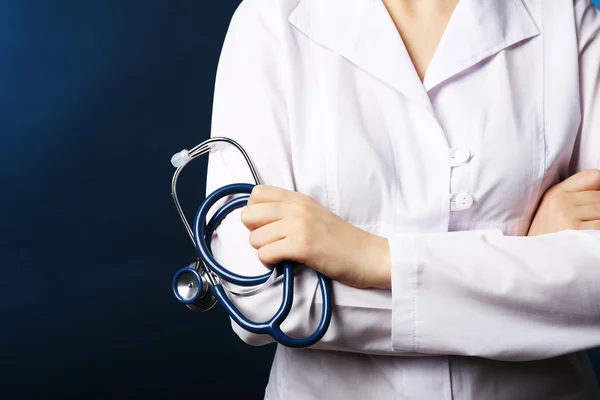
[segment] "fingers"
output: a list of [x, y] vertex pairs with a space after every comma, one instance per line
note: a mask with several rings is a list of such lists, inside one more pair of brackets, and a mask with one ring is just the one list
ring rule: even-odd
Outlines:
[[600, 218], [600, 169], [590, 169], [576, 174], [551, 188], [545, 193], [533, 219], [528, 235], [556, 232], [569, 229], [598, 229]]
[[273, 242], [261, 247], [258, 251], [258, 257], [263, 264], [276, 264], [287, 260], [291, 260], [303, 263], [299, 256], [299, 253], [294, 251], [294, 246], [292, 242], [289, 238], [284, 238], [284, 239]]
[[241, 218], [242, 222], [248, 229], [252, 231], [266, 225], [282, 219], [284, 216], [284, 211], [285, 203], [259, 203], [243, 208], [241, 212]]
[[261, 227], [251, 232], [250, 237], [250, 243], [253, 248], [258, 249], [269, 244], [283, 239], [287, 236], [287, 232], [285, 228], [285, 224], [283, 220], [279, 220], [268, 224]]
[[600, 220], [596, 220], [594, 221], [589, 221], [581, 222], [578, 229], [576, 230], [600, 230]]
[[255, 185], [251, 193], [250, 197], [248, 201], [248, 205], [251, 205], [259, 203], [272, 202], [280, 202], [293, 200], [298, 193], [281, 188], [276, 186], [268, 185]]
[[253, 230], [265, 225], [279, 220], [283, 218], [287, 215], [302, 214], [311, 210], [315, 202], [311, 197], [302, 193], [287, 190], [279, 187], [266, 185], [256, 185], [253, 189], [246, 206], [241, 212], [242, 222], [248, 229]]
[[574, 212], [575, 212], [575, 217], [580, 221], [589, 221], [600, 220], [600, 203], [590, 204], [581, 206], [576, 208]]
[[582, 191], [580, 192], [570, 193], [569, 195], [573, 205], [578, 206], [583, 206], [593, 204], [600, 204], [600, 191]]
[[590, 169], [578, 173], [570, 177], [561, 183], [555, 186], [560, 190], [568, 192], [575, 192], [595, 190], [600, 190], [600, 170], [596, 169]]

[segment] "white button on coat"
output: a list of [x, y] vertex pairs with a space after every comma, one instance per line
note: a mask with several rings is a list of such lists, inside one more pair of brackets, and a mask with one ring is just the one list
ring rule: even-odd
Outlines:
[[469, 193], [459, 193], [451, 195], [451, 211], [459, 211], [468, 209], [473, 205], [474, 201], [473, 196]]
[[450, 150], [450, 165], [453, 167], [457, 167], [462, 166], [468, 164], [472, 157], [472, 154], [469, 148], [454, 148]]
[[[571, 230], [533, 237], [525, 236], [541, 195], [562, 176], [600, 165], [600, 14], [588, 0], [460, 0], [421, 83], [399, 34], [381, 0], [244, 0], [234, 15], [224, 45], [217, 72], [211, 135], [231, 137], [247, 150], [265, 183], [305, 193], [357, 227], [388, 238], [391, 252], [392, 290], [358, 290], [333, 282], [334, 315], [328, 333], [311, 351], [278, 347], [266, 390], [269, 400], [356, 399], [477, 399], [504, 400], [562, 398], [598, 399], [597, 388], [582, 350], [600, 346], [600, 232]], [[268, 271], [259, 261], [237, 212], [229, 215], [217, 230], [213, 243], [214, 256], [238, 273], [251, 274]], [[311, 334], [319, 319], [321, 300], [314, 272], [298, 267], [293, 308], [282, 329], [294, 337]], [[225, 148], [209, 156], [207, 192], [232, 182], [253, 182], [245, 162], [235, 149]], [[281, 303], [281, 280], [255, 297], [233, 299], [251, 320], [266, 321]], [[460, 184], [478, 201], [468, 212], [450, 212], [451, 187]], [[449, 167], [449, 150], [464, 142], [478, 161], [456, 171]], [[233, 329], [245, 342], [259, 346], [273, 341], [269, 337], [251, 334], [233, 324]]]

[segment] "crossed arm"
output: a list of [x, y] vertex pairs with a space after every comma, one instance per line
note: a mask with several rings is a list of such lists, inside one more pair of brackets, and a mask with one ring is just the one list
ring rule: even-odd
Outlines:
[[[218, 227], [212, 253], [224, 264], [243, 268], [244, 273], [265, 272], [262, 262], [270, 264], [287, 258], [303, 263], [333, 278], [334, 314], [328, 333], [314, 348], [401, 356], [429, 354], [469, 355], [504, 360], [527, 360], [540, 359], [600, 346], [600, 123], [600, 18], [596, 11], [590, 11], [584, 35], [587, 39], [580, 56], [583, 118], [579, 134], [575, 172], [580, 172], [546, 192], [533, 221], [528, 237], [507, 237], [497, 230], [425, 234], [408, 234], [380, 237], [361, 230], [340, 219], [311, 199], [294, 191], [288, 139], [280, 133], [286, 131], [286, 111], [276, 69], [278, 48], [270, 34], [248, 24], [253, 15], [246, 15], [245, 24], [237, 24], [234, 17], [224, 45], [216, 81], [212, 128], [213, 136], [230, 136], [248, 150], [268, 186], [257, 188], [253, 193], [248, 207], [233, 213]], [[307, 336], [316, 325], [320, 312], [320, 297], [314, 271], [298, 268], [293, 309], [282, 328], [292, 336]], [[232, 182], [250, 181], [243, 161], [225, 149], [209, 156], [207, 192]], [[280, 304], [281, 282], [277, 282], [258, 296], [236, 299], [239, 309], [254, 320], [267, 320]], [[247, 344], [260, 345], [273, 341], [268, 336], [248, 334], [233, 323], [234, 330]], [[240, 67], [238, 59], [254, 60]], [[270, 143], [268, 155], [260, 143]]]

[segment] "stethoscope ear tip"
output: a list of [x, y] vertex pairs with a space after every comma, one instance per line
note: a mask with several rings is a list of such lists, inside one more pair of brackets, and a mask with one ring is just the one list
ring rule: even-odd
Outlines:
[[192, 158], [189, 154], [189, 150], [185, 149], [175, 154], [171, 157], [171, 161], [172, 165], [176, 168], [182, 167], [184, 166], [192, 160]]

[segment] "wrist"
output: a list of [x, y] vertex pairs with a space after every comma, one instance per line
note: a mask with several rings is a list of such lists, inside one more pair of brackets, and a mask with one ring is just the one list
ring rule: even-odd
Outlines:
[[370, 256], [371, 263], [367, 268], [370, 276], [369, 283], [369, 287], [380, 289], [391, 289], [391, 263], [389, 242], [387, 238], [375, 235], [372, 235], [371, 258]]

